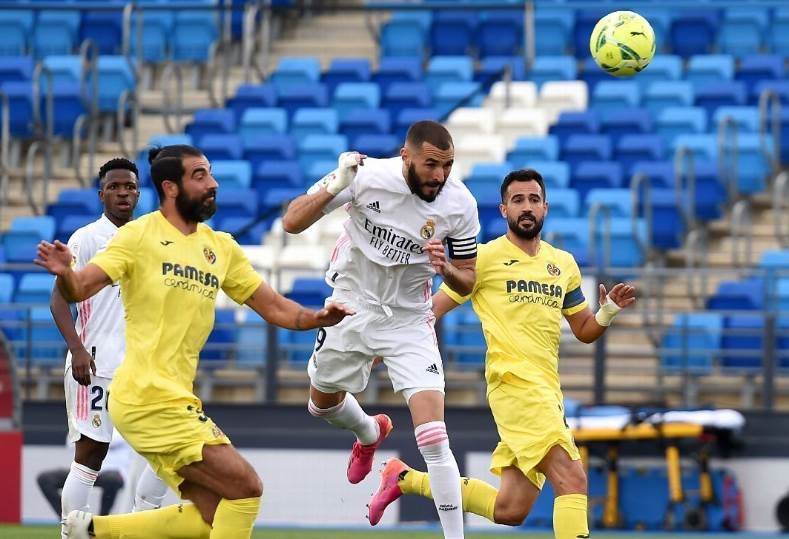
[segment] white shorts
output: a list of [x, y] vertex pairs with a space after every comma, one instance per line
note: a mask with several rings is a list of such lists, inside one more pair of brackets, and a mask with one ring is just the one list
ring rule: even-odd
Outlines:
[[64, 383], [68, 425], [68, 438], [70, 442], [77, 442], [82, 435], [95, 441], [108, 443], [112, 440], [113, 425], [107, 410], [108, 394], [108, 389], [111, 379], [91, 375], [91, 384], [87, 386], [79, 385], [73, 377], [70, 365], [66, 370], [64, 376]]
[[431, 312], [421, 317], [410, 315], [408, 320], [384, 313], [380, 308], [354, 305], [342, 300], [357, 310], [354, 316], [347, 317], [338, 325], [326, 328], [319, 328], [314, 350], [308, 364], [308, 372], [312, 385], [320, 391], [327, 393], [342, 391], [358, 394], [367, 387], [374, 357], [381, 356], [387, 368], [394, 392], [416, 389], [444, 391], [444, 381], [443, 368], [434, 327], [435, 320]]

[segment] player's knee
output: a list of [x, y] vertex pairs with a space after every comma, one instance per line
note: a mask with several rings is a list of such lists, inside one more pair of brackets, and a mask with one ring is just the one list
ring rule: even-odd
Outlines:
[[236, 495], [237, 499], [256, 498], [261, 497], [263, 492], [263, 486], [262, 481], [257, 474], [253, 472], [254, 473], [247, 474], [241, 482], [237, 485], [238, 491]]
[[512, 504], [497, 504], [494, 513], [494, 519], [497, 524], [512, 526], [514, 527], [522, 525], [528, 514], [528, 509]]
[[568, 476], [566, 489], [568, 493], [577, 494], [586, 494], [587, 490], [587, 479], [586, 474], [581, 466], [573, 466]]

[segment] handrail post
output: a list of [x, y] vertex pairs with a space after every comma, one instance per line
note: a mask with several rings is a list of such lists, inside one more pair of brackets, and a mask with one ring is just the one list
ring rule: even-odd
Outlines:
[[255, 36], [257, 25], [257, 16], [259, 12], [259, 7], [255, 4], [249, 3], [245, 5], [243, 24], [242, 53], [242, 59], [243, 79], [245, 84], [251, 83], [251, 75], [252, 57], [254, 52]]
[[8, 96], [4, 92], [0, 91], [0, 223], [2, 223], [2, 216], [7, 204], [7, 195], [9, 187], [9, 177], [10, 175], [8, 162], [10, 150], [10, 102]]
[[[732, 264], [738, 268], [742, 268], [751, 263], [752, 256], [752, 231], [751, 224], [750, 205], [747, 199], [742, 199], [737, 202], [732, 209]], [[745, 261], [740, 261], [740, 244], [744, 241], [745, 245]]]
[[526, 68], [530, 70], [533, 65], [536, 55], [536, 36], [535, 9], [534, 0], [526, 0], [524, 3], [524, 48]]
[[[182, 118], [183, 80], [182, 71], [180, 65], [170, 61], [165, 66], [162, 73], [163, 120], [168, 133], [173, 133], [182, 131]], [[174, 105], [169, 84], [171, 76], [175, 78], [177, 96]], [[175, 124], [171, 123], [171, 114], [175, 114]]]
[[[761, 149], [766, 161], [770, 164], [771, 176], [775, 175], [781, 167], [781, 100], [777, 93], [771, 90], [765, 90], [760, 94], [758, 103], [759, 111], [759, 132]], [[768, 131], [768, 114], [770, 107], [772, 111], [770, 118], [772, 121], [772, 130], [773, 148], [771, 153], [769, 149], [767, 135]]]
[[[99, 121], [98, 96], [98, 77], [97, 70], [98, 48], [92, 40], [85, 40], [80, 47], [80, 56], [82, 59], [82, 70], [80, 82], [81, 94], [83, 102], [87, 110], [89, 110], [88, 161], [89, 175], [93, 175], [95, 168], [95, 157], [97, 149], [97, 132]], [[89, 75], [91, 78], [91, 95], [88, 94], [87, 85]], [[76, 159], [80, 159], [79, 154]]]
[[[588, 215], [590, 232], [589, 245], [589, 260], [591, 265], [599, 272], [610, 266], [611, 250], [611, 208], [600, 203], [594, 203], [590, 209]], [[597, 216], [601, 211], [605, 219], [605, 226], [603, 238], [603, 250], [602, 263], [598, 263], [596, 238], [597, 234]]]
[[[695, 188], [696, 184], [695, 165], [695, 155], [688, 147], [681, 146], [676, 149], [674, 161], [675, 183], [675, 202], [678, 212], [682, 217], [688, 230], [692, 230], [696, 228], [696, 211]], [[685, 181], [687, 188], [687, 197], [690, 204], [684, 204], [685, 197], [683, 191], [683, 177], [685, 174], [684, 167], [686, 161], [687, 163], [687, 177]]]
[[652, 187], [650, 178], [642, 173], [639, 173], [633, 176], [630, 189], [631, 193], [631, 204], [633, 219], [633, 234], [639, 244], [642, 243], [640, 237], [638, 226], [638, 217], [640, 213], [641, 200], [640, 185], [644, 184], [644, 218], [646, 225], [646, 238], [645, 243], [642, 247], [646, 259], [650, 259], [652, 243], [654, 218], [652, 205], [647, 202], [651, 200]]
[[[723, 179], [727, 188], [729, 200], [733, 201], [737, 199], [739, 195], [738, 182], [738, 149], [737, 145], [738, 127], [733, 118], [726, 115], [719, 124], [718, 131], [718, 157], [719, 177]], [[731, 132], [731, 163], [727, 163], [727, 133]]]
[[776, 178], [772, 187], [772, 204], [774, 228], [774, 232], [782, 248], [789, 248], [789, 227], [784, 225], [784, 217], [789, 218], [789, 187], [789, 171], [782, 171]]
[[272, 13], [271, 0], [263, 0], [262, 3], [263, 10], [257, 64], [259, 73], [265, 77], [268, 73], [268, 67], [270, 52], [271, 30], [271, 21]]

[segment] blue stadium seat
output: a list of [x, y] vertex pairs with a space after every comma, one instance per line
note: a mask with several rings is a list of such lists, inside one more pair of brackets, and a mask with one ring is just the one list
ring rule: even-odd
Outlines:
[[610, 159], [612, 155], [612, 142], [610, 136], [597, 134], [589, 135], [581, 134], [579, 135], [572, 135], [568, 137], [561, 151], [562, 160], [569, 162], [573, 166], [582, 161], [589, 161], [593, 160], [606, 161]]
[[756, 55], [749, 55], [742, 58], [738, 69], [735, 75], [736, 80], [744, 81], [749, 88], [754, 86], [758, 82], [762, 80], [776, 80], [784, 78], [785, 73], [784, 60], [782, 56], [774, 54], [758, 54]]
[[559, 139], [554, 135], [549, 135], [542, 137], [524, 137], [517, 139], [514, 146], [507, 154], [508, 161], [512, 162], [514, 166], [521, 167], [528, 161], [539, 160], [553, 161], [558, 159], [559, 153]]
[[743, 132], [754, 133], [759, 131], [759, 111], [757, 107], [737, 106], [722, 106], [717, 109], [713, 115], [713, 122], [717, 127], [724, 121], [733, 121], [737, 126], [738, 133]]
[[322, 74], [321, 80], [327, 87], [329, 95], [333, 95], [335, 89], [339, 84], [347, 82], [367, 82], [371, 80], [371, 68], [368, 58], [333, 58], [327, 71]]
[[373, 75], [372, 80], [380, 85], [383, 96], [387, 95], [389, 86], [393, 83], [398, 82], [417, 82], [422, 80], [423, 72], [421, 58], [413, 57], [385, 57], [380, 60], [378, 69]]
[[304, 189], [305, 183], [304, 176], [298, 161], [285, 161], [263, 162], [255, 169], [255, 174], [253, 180], [253, 186], [257, 193], [259, 202], [263, 201], [270, 190], [283, 187]]
[[430, 32], [430, 47], [432, 55], [466, 55], [470, 50], [475, 33], [478, 20], [477, 12], [468, 10], [448, 11], [438, 10], [434, 15]]
[[650, 179], [652, 187], [663, 188], [672, 188], [675, 184], [675, 171], [673, 161], [639, 161], [631, 165], [629, 169], [630, 176], [634, 176], [638, 174], [645, 175]]
[[653, 2], [651, 6], [647, 5], [639, 7], [638, 11], [643, 17], [647, 19], [652, 27], [655, 34], [656, 44], [656, 52], [659, 57], [665, 52], [669, 43], [669, 38], [668, 36], [673, 15], [672, 8], [655, 7]]
[[477, 30], [476, 41], [480, 57], [495, 56], [513, 56], [519, 54], [523, 43], [523, 17], [521, 12], [517, 11], [512, 12], [504, 11], [487, 11], [482, 13]]
[[117, 112], [119, 104], [119, 99], [124, 92], [132, 93], [135, 89], [135, 78], [132, 69], [127, 60], [124, 56], [110, 56], [104, 55], [99, 57], [97, 64], [99, 93], [98, 100], [99, 110], [102, 112]]
[[159, 208], [159, 200], [154, 188], [144, 187], [140, 189], [138, 201], [134, 214], [135, 218], [155, 210]]
[[590, 52], [589, 43], [590, 45], [590, 36], [594, 27], [599, 20], [609, 12], [605, 10], [598, 8], [596, 9], [582, 9], [576, 10], [576, 18], [572, 36], [574, 52], [577, 58], [584, 58], [589, 56]]
[[596, 85], [592, 94], [591, 104], [590, 108], [598, 111], [601, 113], [607, 113], [620, 109], [638, 107], [641, 101], [641, 91], [637, 82], [633, 81], [603, 81]]
[[95, 218], [100, 212], [100, 207], [98, 203], [98, 198], [95, 191], [84, 189], [78, 190], [70, 190], [61, 192], [61, 195], [71, 193], [75, 193], [81, 196], [82, 200], [63, 200], [62, 195], [57, 202], [47, 206], [47, 215], [53, 218], [58, 223], [67, 216], [76, 215], [87, 215]]
[[255, 137], [245, 141], [243, 145], [243, 158], [250, 162], [253, 170], [256, 170], [262, 162], [287, 161], [295, 159], [297, 152], [297, 141], [293, 136], [285, 134], [269, 134]]
[[677, 136], [690, 133], [705, 133], [707, 130], [707, 113], [703, 108], [695, 107], [668, 107], [658, 113], [655, 122], [655, 132], [660, 135], [667, 144], [671, 144]]
[[671, 148], [674, 152], [679, 148], [685, 148], [691, 151], [697, 160], [713, 160], [717, 157], [718, 153], [717, 139], [716, 135], [708, 134], [680, 134], [674, 138], [671, 144]]
[[549, 242], [561, 249], [568, 251], [573, 254], [576, 261], [581, 268], [588, 264], [589, 221], [585, 218], [563, 218], [553, 219], [552, 218], [545, 221], [543, 237]]
[[675, 55], [671, 55], [657, 54], [650, 62], [647, 68], [640, 72], [635, 79], [643, 91], [654, 82], [672, 81], [681, 80], [683, 72], [682, 58]]
[[14, 277], [10, 274], [4, 273], [0, 273], [0, 305], [5, 304], [11, 303], [13, 297], [14, 287]]
[[73, 10], [41, 10], [38, 15], [31, 37], [31, 47], [35, 58], [40, 60], [49, 55], [68, 55], [72, 53], [77, 42], [81, 17], [79, 11]]
[[580, 161], [574, 168], [571, 180], [571, 187], [577, 190], [581, 198], [585, 199], [587, 194], [591, 189], [598, 188], [617, 188], [623, 186], [623, 172], [620, 164], [612, 161], [594, 160], [596, 161]]
[[[74, 134], [74, 127], [79, 117], [88, 113], [83, 102], [79, 83], [62, 81], [53, 84], [52, 94], [53, 98], [53, 133], [57, 136], [67, 139], [73, 138]], [[46, 104], [47, 98], [46, 92], [41, 95], [40, 111], [41, 109], [42, 121], [45, 125], [48, 120], [48, 116]]]
[[398, 118], [400, 113], [404, 109], [426, 109], [432, 107], [432, 93], [429, 87], [423, 82], [405, 83], [396, 82], [390, 84], [384, 95], [383, 102], [383, 106], [391, 111], [393, 117]]
[[14, 297], [14, 303], [34, 303], [49, 304], [51, 293], [55, 279], [53, 275], [42, 273], [26, 273], [20, 278]]
[[176, 11], [172, 39], [172, 59], [177, 62], [193, 62], [203, 64], [208, 63], [212, 46], [219, 36], [219, 29], [215, 14], [209, 11], [196, 11], [187, 10], [183, 11]]
[[299, 142], [299, 155], [298, 159], [303, 171], [306, 176], [311, 166], [318, 161], [332, 161], [336, 164], [339, 154], [348, 149], [348, 139], [343, 135], [311, 135]]
[[283, 295], [288, 298], [307, 307], [316, 308], [323, 307], [326, 298], [330, 297], [332, 293], [332, 288], [321, 278], [316, 278], [298, 277], [293, 282], [291, 290]]
[[258, 217], [227, 217], [219, 220], [216, 229], [230, 233], [240, 245], [260, 245], [263, 236], [269, 227], [266, 222], [258, 222]]
[[248, 84], [239, 85], [235, 96], [227, 100], [225, 108], [232, 110], [238, 123], [246, 110], [250, 108], [266, 108], [275, 107], [277, 99], [276, 90], [273, 84], [266, 83], [258, 85]]
[[[638, 219], [634, 225], [632, 218], [620, 218], [612, 217], [609, 224], [611, 235], [611, 248], [609, 264], [614, 267], [634, 267], [642, 265], [645, 259], [642, 247], [647, 241], [646, 225], [643, 219]], [[598, 237], [596, 244], [598, 251], [598, 264], [602, 257], [605, 244], [604, 237], [606, 226], [602, 221], [598, 226]]]
[[754, 6], [746, 7], [730, 7], [725, 10], [723, 20], [719, 30], [717, 42], [718, 49], [724, 53], [740, 56], [759, 52], [763, 45], [768, 23], [768, 14], [767, 9]]
[[245, 319], [237, 323], [237, 339], [236, 343], [237, 354], [236, 358], [239, 363], [245, 365], [255, 365], [262, 366], [265, 362], [267, 346], [268, 346], [266, 323], [259, 315], [250, 309], [246, 309], [241, 312], [246, 315]]
[[15, 217], [10, 227], [2, 236], [2, 243], [7, 261], [10, 262], [31, 263], [36, 256], [36, 247], [41, 240], [52, 241], [55, 233], [55, 220], [49, 216], [37, 216], [35, 217]]
[[510, 162], [502, 163], [475, 163], [464, 181], [468, 184], [469, 181], [484, 182], [494, 185], [498, 187], [501, 183], [504, 177], [516, 167]]
[[595, 88], [600, 82], [613, 80], [613, 76], [598, 67], [595, 61], [592, 57], [588, 56], [581, 60], [582, 64], [581, 70], [578, 78], [587, 83], [589, 92], [593, 93]]
[[696, 217], [703, 220], [708, 220], [717, 219], [722, 217], [722, 207], [728, 199], [728, 194], [725, 186], [721, 181], [719, 177], [719, 166], [717, 160], [696, 160], [695, 165], [696, 189]]
[[236, 130], [236, 119], [232, 110], [224, 109], [202, 109], [195, 112], [192, 122], [186, 125], [185, 132], [195, 140], [199, 139], [206, 134], [213, 134], [234, 133]]
[[336, 89], [332, 99], [332, 107], [336, 109], [340, 117], [342, 117], [351, 111], [358, 109], [375, 109], [379, 108], [381, 101], [380, 89], [378, 85], [374, 83], [341, 83]]
[[318, 82], [311, 82], [309, 83], [296, 83], [289, 85], [288, 90], [280, 94], [278, 98], [277, 107], [284, 108], [287, 112], [290, 119], [299, 108], [321, 108], [329, 106], [329, 92], [326, 84]]
[[35, 307], [30, 310], [30, 314], [31, 330], [30, 334], [32, 343], [31, 357], [32, 365], [52, 367], [62, 362], [65, 355], [66, 346], [60, 333], [52, 317], [49, 307]]
[[573, 189], [553, 189], [547, 192], [547, 199], [550, 205], [550, 219], [559, 218], [574, 218], [580, 216], [580, 200], [579, 193]]
[[640, 199], [639, 217], [644, 217], [648, 206], [652, 213], [651, 242], [652, 246], [664, 250], [680, 248], [686, 229], [683, 217], [677, 207], [677, 195], [674, 188], [668, 188], [652, 187], [651, 196], [647, 199], [642, 195]]
[[535, 27], [539, 29], [539, 38], [535, 43], [537, 56], [548, 55], [561, 55], [566, 53], [570, 43], [570, 37], [574, 23], [574, 11], [556, 7], [538, 6], [534, 14], [535, 22]]
[[434, 98], [433, 105], [442, 115], [448, 115], [451, 111], [460, 106], [475, 107], [481, 106], [484, 98], [480, 83], [471, 82], [442, 83], [434, 93]]
[[545, 82], [555, 80], [575, 80], [577, 77], [577, 70], [575, 57], [570, 56], [537, 56], [528, 74], [528, 78], [540, 86]]
[[560, 113], [556, 123], [550, 126], [549, 131], [562, 144], [566, 143], [568, 136], [582, 134], [597, 134], [599, 131], [599, 119], [597, 114], [593, 111], [565, 111]]
[[352, 139], [351, 148], [370, 157], [377, 158], [387, 158], [397, 155], [402, 144], [402, 140], [394, 135], [372, 133], [370, 134], [361, 134]]
[[305, 172], [305, 176], [307, 183], [312, 184], [318, 181], [337, 168], [337, 159], [329, 159], [318, 159], [309, 163]]
[[722, 81], [729, 81], [733, 79], [735, 63], [733, 56], [720, 54], [718, 55], [705, 55], [693, 56], [689, 60], [685, 79], [692, 83], [694, 87], [697, 91], [704, 86], [717, 84]]
[[391, 117], [388, 109], [358, 109], [350, 111], [344, 115], [340, 121], [339, 132], [351, 139], [363, 134], [388, 134], [391, 130]]
[[[767, 178], [770, 172], [770, 165], [763, 154], [760, 137], [757, 133], [739, 133], [736, 138], [737, 152], [737, 188], [739, 192], [746, 194], [753, 194], [765, 190], [767, 186]], [[772, 147], [772, 137], [768, 137], [767, 147]]]
[[706, 304], [706, 308], [710, 310], [758, 310], [764, 308], [766, 285], [765, 280], [753, 278], [755, 279], [736, 281], [723, 281], [719, 283], [716, 293], [707, 300]]
[[214, 218], [218, 221], [230, 217], [242, 217], [246, 218], [256, 216], [258, 209], [258, 201], [250, 189], [236, 188], [222, 188], [217, 191], [217, 210]]
[[278, 94], [282, 94], [287, 92], [289, 87], [295, 84], [318, 82], [320, 79], [320, 64], [318, 59], [314, 57], [284, 57], [279, 60], [274, 72], [271, 75], [269, 80], [274, 86]]
[[79, 43], [83, 42], [87, 39], [92, 40], [98, 48], [100, 55], [114, 55], [119, 53], [122, 41], [123, 30], [122, 29], [122, 14], [121, 9], [109, 11], [83, 11], [80, 29]]
[[490, 56], [485, 58], [480, 62], [479, 67], [474, 76], [474, 81], [481, 83], [486, 92], [489, 92], [492, 85], [497, 81], [502, 79], [505, 70], [508, 66], [510, 70], [511, 81], [521, 81], [526, 79], [526, 69], [523, 57], [515, 56]]
[[384, 24], [381, 28], [379, 41], [380, 49], [380, 53], [382, 61], [390, 57], [402, 57], [419, 59], [421, 62], [427, 42], [424, 29], [411, 21], [405, 20], [395, 20], [393, 19]]
[[436, 108], [408, 107], [401, 108], [396, 114], [391, 105], [387, 104], [387, 108], [392, 111], [392, 116], [396, 118], [395, 125], [395, 134], [400, 140], [404, 140], [408, 129], [415, 121], [428, 120], [438, 121], [442, 115]]
[[[586, 194], [583, 202], [584, 214], [588, 215], [589, 211], [593, 206], [598, 205], [605, 207], [609, 209], [612, 217], [631, 217], [633, 213], [632, 202], [632, 196], [629, 189], [613, 188], [606, 187], [604, 188], [592, 188]], [[553, 200], [551, 200], [551, 211], [553, 211]]]
[[766, 80], [757, 82], [752, 88], [751, 99], [751, 104], [757, 105], [760, 97], [764, 92], [768, 91], [777, 95], [783, 106], [789, 104], [789, 79], [784, 79], [782, 80]]
[[0, 84], [0, 92], [4, 93], [8, 98], [9, 102], [9, 124], [12, 137], [25, 138], [31, 138], [35, 130], [33, 107], [33, 88], [31, 82], [23, 81], [11, 81]]
[[665, 154], [665, 146], [663, 140], [659, 135], [651, 134], [630, 134], [621, 136], [615, 145], [614, 154], [614, 158], [621, 163], [624, 171], [630, 171], [633, 165], [640, 161], [658, 161], [664, 158]]
[[20, 56], [26, 54], [27, 44], [27, 37], [31, 32], [33, 24], [33, 16], [34, 12], [31, 10], [4, 10], [0, 12], [0, 56]]
[[[170, 36], [174, 34], [175, 13], [161, 10], [155, 11], [143, 11], [142, 36], [142, 58], [144, 62], [157, 64], [167, 61], [170, 57]], [[137, 15], [132, 16], [129, 46], [133, 57], [137, 58]]]
[[682, 313], [675, 315], [673, 324], [662, 336], [660, 349], [661, 370], [672, 373], [686, 369], [695, 374], [706, 374], [710, 372], [713, 366], [716, 354], [721, 344], [721, 334], [723, 327], [723, 317], [716, 313]]
[[545, 184], [548, 191], [559, 188], [563, 189], [569, 187], [570, 181], [570, 167], [568, 163], [561, 161], [545, 161], [534, 160], [525, 163], [522, 168], [532, 168], [538, 171], [542, 176]]
[[711, 117], [717, 108], [723, 106], [742, 106], [746, 104], [748, 98], [747, 89], [745, 83], [740, 81], [720, 81], [715, 83], [702, 86], [697, 89], [695, 95], [695, 106], [705, 108]]
[[652, 130], [652, 121], [650, 113], [647, 109], [639, 108], [623, 108], [610, 110], [606, 113], [601, 115], [600, 132], [611, 136], [614, 141], [618, 141], [624, 136], [629, 135], [650, 133]]
[[292, 118], [290, 132], [298, 141], [312, 134], [337, 134], [339, 127], [339, 117], [337, 111], [332, 108], [301, 108], [295, 112]]
[[434, 56], [430, 60], [426, 71], [424, 75], [424, 80], [435, 94], [436, 89], [445, 83], [468, 82], [473, 80], [473, 62], [471, 58], [466, 56]]
[[642, 102], [642, 106], [649, 109], [655, 119], [663, 109], [674, 107], [688, 107], [693, 105], [694, 97], [694, 90], [692, 84], [686, 81], [676, 81], [664, 82], [656, 81], [648, 85], [644, 91]]
[[258, 138], [266, 135], [287, 133], [288, 127], [288, 121], [287, 112], [282, 108], [250, 108], [245, 111], [241, 119], [238, 132], [244, 142], [251, 142]]
[[62, 81], [80, 83], [82, 68], [82, 63], [79, 55], [71, 55], [59, 56], [53, 55], [45, 58], [42, 63], [52, 72], [55, 83]]
[[745, 371], [758, 371], [762, 369], [762, 359], [764, 351], [764, 341], [763, 336], [765, 323], [763, 315], [750, 314], [726, 316], [724, 320], [724, 330], [721, 340], [721, 346], [722, 350], [720, 362], [722, 369], [740, 372]]
[[204, 136], [197, 142], [197, 146], [202, 150], [204, 155], [210, 160], [237, 160], [242, 158], [243, 145], [241, 136], [236, 134], [210, 134]]
[[619, 493], [621, 502], [620, 509], [622, 515], [623, 525], [627, 529], [650, 530], [659, 530], [663, 529], [669, 494], [667, 475], [665, 469], [655, 468], [622, 468], [619, 472]]
[[32, 80], [35, 63], [32, 57], [26, 56], [0, 56], [0, 84], [11, 81], [16, 82], [22, 82]]
[[[789, 311], [789, 278], [784, 278], [782, 279], [778, 279], [775, 285], [775, 297], [773, 304], [776, 309], [780, 311]], [[781, 347], [789, 350], [789, 337], [785, 337], [781, 340], [786, 344]], [[783, 332], [789, 327], [789, 323], [782, 328]]]
[[216, 160], [211, 163], [212, 170], [212, 174], [220, 185], [222, 189], [229, 188], [250, 188], [251, 182], [252, 168], [249, 161], [245, 160]]
[[674, 53], [684, 57], [708, 53], [715, 41], [716, 31], [718, 24], [718, 17], [716, 12], [708, 9], [695, 11], [689, 10], [682, 10], [674, 16], [670, 29], [670, 42]]
[[773, 53], [784, 56], [789, 55], [789, 8], [784, 7], [774, 9], [767, 40]]
[[269, 219], [269, 223], [279, 216], [272, 213], [279, 209], [281, 210], [285, 204], [303, 194], [302, 188], [280, 187], [274, 187], [267, 192], [261, 202], [260, 207], [261, 213], [269, 213], [273, 216]]

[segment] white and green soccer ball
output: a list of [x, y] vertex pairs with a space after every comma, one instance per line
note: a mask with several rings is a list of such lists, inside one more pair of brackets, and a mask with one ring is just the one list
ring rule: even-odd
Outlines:
[[591, 54], [598, 66], [610, 74], [617, 77], [627, 77], [632, 76], [646, 68], [654, 55], [656, 46], [654, 32], [648, 21], [640, 15], [631, 11], [616, 11], [605, 16], [598, 21], [593, 30], [590, 39], [590, 46]]

